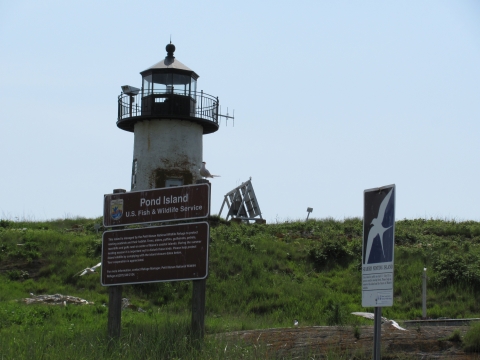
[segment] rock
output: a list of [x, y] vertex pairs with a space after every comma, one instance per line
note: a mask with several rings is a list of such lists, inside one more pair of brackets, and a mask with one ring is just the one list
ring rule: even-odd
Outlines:
[[49, 295], [36, 295], [36, 296], [31, 293], [32, 298], [25, 298], [21, 300], [27, 304], [40, 304], [61, 305], [66, 306], [67, 304], [84, 305], [93, 305], [94, 303], [81, 298], [72, 296], [59, 294]]

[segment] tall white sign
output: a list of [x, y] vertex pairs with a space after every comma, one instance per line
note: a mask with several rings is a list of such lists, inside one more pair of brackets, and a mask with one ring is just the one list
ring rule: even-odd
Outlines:
[[362, 258], [362, 307], [384, 307], [393, 305], [394, 245], [395, 221], [395, 185], [389, 185], [379, 188], [369, 189], [364, 191], [364, 212], [363, 235]]

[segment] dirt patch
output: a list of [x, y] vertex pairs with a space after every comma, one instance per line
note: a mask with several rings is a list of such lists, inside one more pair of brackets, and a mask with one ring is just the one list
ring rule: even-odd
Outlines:
[[[373, 326], [358, 326], [356, 332], [353, 326], [336, 327], [316, 326], [293, 328], [256, 330], [232, 332], [225, 335], [226, 339], [244, 340], [247, 344], [266, 346], [273, 356], [292, 358], [306, 359], [310, 356], [315, 356], [319, 358], [333, 352], [344, 354], [351, 354], [353, 359], [371, 358], [373, 350]], [[480, 359], [478, 354], [466, 354], [461, 348], [461, 344], [457, 342], [446, 340], [453, 333], [455, 329], [459, 329], [462, 335], [467, 331], [468, 327], [436, 326], [423, 326], [416, 328], [411, 328], [406, 331], [398, 330], [394, 328], [382, 328], [381, 339], [382, 359], [451, 359], [455, 360]]]

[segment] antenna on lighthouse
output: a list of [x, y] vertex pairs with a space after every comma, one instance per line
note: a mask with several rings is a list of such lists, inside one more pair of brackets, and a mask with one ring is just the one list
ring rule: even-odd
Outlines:
[[[234, 125], [234, 109], [233, 111], [233, 115], [231, 116], [229, 116], [228, 108], [227, 106], [227, 111], [226, 115], [218, 114], [218, 117], [222, 117], [226, 118], [226, 127], [228, 124], [228, 119], [232, 119], [233, 121], [233, 127]], [[220, 114], [221, 112], [221, 105], [220, 107]]]

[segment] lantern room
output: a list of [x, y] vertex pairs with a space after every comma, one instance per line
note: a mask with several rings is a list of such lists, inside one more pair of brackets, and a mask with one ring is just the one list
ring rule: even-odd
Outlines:
[[174, 55], [175, 46], [171, 43], [166, 46], [167, 56], [162, 60], [140, 73], [142, 77], [142, 89], [126, 85], [122, 87], [122, 93], [119, 97], [118, 104], [118, 116], [117, 127], [133, 133], [135, 124], [139, 121], [155, 119], [176, 119], [194, 122], [202, 126], [204, 135], [218, 130], [218, 111], [219, 105], [218, 98], [197, 90], [197, 84], [198, 74], [177, 60]]

